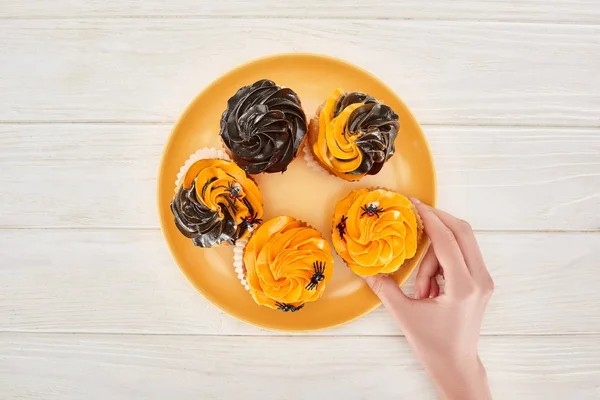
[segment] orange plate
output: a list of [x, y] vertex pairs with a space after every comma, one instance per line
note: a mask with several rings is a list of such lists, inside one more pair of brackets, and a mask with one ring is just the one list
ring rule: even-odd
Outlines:
[[[409, 196], [414, 196], [429, 204], [435, 204], [436, 196], [435, 171], [428, 145], [419, 125], [408, 109], [392, 90], [371, 74], [355, 66], [337, 59], [313, 54], [284, 54], [256, 60], [232, 70], [215, 81], [194, 99], [175, 126], [165, 148], [158, 178], [158, 204], [162, 229], [173, 256], [188, 279], [208, 300], [233, 317], [264, 328], [286, 331], [310, 331], [336, 326], [359, 318], [377, 307], [381, 303], [361, 279], [353, 274], [335, 254], [334, 275], [319, 302], [308, 303], [300, 312], [286, 313], [256, 305], [239, 281], [232, 265], [232, 246], [223, 246], [212, 249], [197, 248], [176, 229], [169, 206], [174, 194], [176, 175], [180, 168], [193, 152], [202, 147], [221, 147], [219, 135], [219, 121], [228, 99], [241, 87], [264, 78], [270, 79], [283, 86], [292, 88], [299, 96], [308, 119], [313, 116], [317, 108], [335, 88], [369, 93], [394, 109], [400, 116], [401, 131], [396, 142], [396, 153], [378, 175], [367, 177], [357, 183], [349, 183], [333, 176], [312, 171], [305, 164], [302, 150], [284, 174], [263, 174], [255, 177], [264, 197], [266, 219], [281, 215], [288, 215], [304, 221], [321, 231], [327, 239], [331, 237], [331, 220], [336, 202], [346, 196], [350, 190], [363, 187], [382, 186]], [[410, 264], [393, 275], [397, 282], [402, 285], [418, 263], [426, 246], [422, 245]]]

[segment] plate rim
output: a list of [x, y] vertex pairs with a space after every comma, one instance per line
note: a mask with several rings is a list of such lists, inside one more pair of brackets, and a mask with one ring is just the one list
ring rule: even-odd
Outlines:
[[[160, 206], [161, 189], [165, 184], [162, 172], [166, 163], [166, 155], [174, 142], [174, 135], [200, 97], [220, 82], [224, 77], [257, 63], [295, 57], [322, 59], [342, 64], [349, 68], [357, 70], [373, 79], [388, 89], [391, 95], [400, 103], [415, 122], [419, 132], [424, 139], [426, 149], [430, 156], [432, 168], [433, 198], [431, 206], [436, 207], [438, 198], [438, 185], [437, 172], [430, 144], [420, 124], [411, 110], [394, 90], [382, 80], [369, 71], [357, 65], [343, 59], [323, 54], [307, 52], [283, 52], [255, 58], [240, 64], [233, 68], [226, 71], [215, 78], [207, 85], [202, 88], [189, 102], [174, 124], [163, 147], [160, 158], [156, 191], [156, 204], [158, 211], [162, 236], [172, 258], [180, 271], [203, 298], [219, 310], [231, 318], [261, 329], [285, 333], [305, 333], [316, 332], [339, 327], [355, 321], [365, 316], [381, 306], [381, 302], [378, 297], [373, 306], [366, 309], [352, 318], [336, 323], [320, 327], [308, 329], [289, 329], [271, 326], [252, 321], [242, 316], [234, 315], [209, 298], [203, 289], [194, 282], [184, 268], [180, 266], [172, 246], [167, 237], [165, 224], [167, 220], [166, 211]], [[423, 252], [406, 278], [398, 282], [398, 287], [402, 287], [419, 266], [430, 245], [430, 240], [426, 236]]]

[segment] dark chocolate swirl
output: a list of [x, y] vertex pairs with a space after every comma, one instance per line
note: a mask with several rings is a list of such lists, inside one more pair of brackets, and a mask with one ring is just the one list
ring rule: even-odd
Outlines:
[[367, 104], [372, 103], [377, 103], [376, 99], [369, 95], [359, 92], [353, 92], [349, 93], [344, 93], [337, 102], [335, 106], [334, 116], [332, 117], [337, 117], [345, 108], [352, 104], [361, 103]]
[[221, 126], [220, 135], [233, 160], [249, 174], [284, 172], [297, 153], [307, 131], [306, 118], [301, 106], [301, 102], [295, 92], [288, 88], [282, 88], [269, 80], [260, 80], [251, 85], [240, 88], [236, 94], [228, 100], [228, 105], [221, 118]]
[[395, 147], [394, 143], [397, 136], [399, 127], [398, 116], [391, 108], [386, 105], [379, 103], [369, 102], [353, 111], [348, 120], [347, 127], [351, 135], [357, 135], [356, 144], [363, 154], [363, 158], [360, 167], [349, 173], [357, 175], [367, 174], [372, 175], [377, 174], [381, 169], [386, 161], [395, 153]]
[[224, 242], [234, 244], [237, 240], [247, 238], [251, 230], [260, 223], [263, 211], [262, 206], [262, 197], [256, 184], [237, 166], [233, 163], [228, 161], [215, 159], [204, 159], [198, 161], [190, 166], [176, 195], [171, 204], [175, 224], [181, 233], [192, 240], [195, 245], [205, 248], [209, 248]]
[[373, 175], [378, 173], [382, 168], [384, 164], [395, 152], [395, 147], [394, 143], [399, 131], [398, 115], [388, 106], [378, 101], [368, 94], [357, 92], [346, 93], [336, 90], [328, 99], [320, 111], [318, 125], [313, 128], [317, 132], [317, 139], [313, 141], [313, 152], [323, 166], [339, 177], [351, 181], [357, 180], [368, 174]]
[[196, 194], [195, 180], [191, 187], [187, 189], [181, 186], [171, 205], [171, 210], [174, 216], [175, 224], [181, 233], [188, 238], [192, 239], [193, 243], [199, 247], [208, 248], [212, 247], [223, 242], [234, 243], [237, 235], [237, 225], [233, 216], [229, 211], [227, 207], [220, 207], [223, 211], [223, 218], [219, 218], [219, 213], [210, 209], [197, 199]]

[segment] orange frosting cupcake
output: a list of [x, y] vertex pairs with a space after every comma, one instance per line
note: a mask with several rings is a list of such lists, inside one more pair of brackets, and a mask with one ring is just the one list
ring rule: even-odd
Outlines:
[[250, 239], [244, 251], [243, 261], [250, 293], [257, 304], [284, 311], [297, 311], [303, 307], [306, 302], [314, 301], [320, 298], [333, 273], [333, 259], [330, 247], [319, 231], [291, 217], [280, 216], [263, 223], [254, 233]]
[[395, 272], [408, 260], [415, 256], [418, 245], [422, 236], [423, 226], [416, 210], [412, 203], [405, 197], [394, 192], [382, 189], [371, 190], [367, 189], [353, 190], [346, 198], [337, 203], [333, 220], [333, 230], [332, 241], [337, 252], [347, 264], [352, 271], [361, 276], [371, 276], [381, 273], [389, 274]]

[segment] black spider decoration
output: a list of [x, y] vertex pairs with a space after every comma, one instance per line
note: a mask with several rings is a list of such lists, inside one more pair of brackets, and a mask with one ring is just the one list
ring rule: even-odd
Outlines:
[[279, 310], [283, 310], [281, 311], [286, 312], [292, 311], [290, 312], [295, 312], [303, 308], [304, 306], [304, 304], [302, 304], [296, 307], [291, 304], [276, 302], [275, 304]]
[[228, 185], [229, 196], [232, 200], [236, 200], [240, 197], [242, 190], [242, 188], [240, 184], [236, 182], [237, 183], [233, 183], [229, 180]]
[[[242, 186], [237, 182], [233, 182], [229, 181], [226, 188], [226, 193], [228, 194], [225, 198], [227, 205], [226, 205], [222, 205], [226, 207], [228, 205], [233, 211], [237, 211], [238, 209], [236, 202], [239, 200], [245, 200], [245, 198], [241, 199], [242, 192]], [[214, 178], [205, 185], [205, 188], [216, 179]], [[221, 185], [222, 186], [216, 186], [212, 189], [222, 188], [226, 187]], [[204, 197], [204, 191], [203, 194]]]
[[242, 223], [246, 224], [250, 226], [255, 225], [253, 224], [258, 224], [262, 223], [262, 219], [256, 217], [259, 214], [255, 213], [254, 214], [246, 216], [243, 220]]
[[341, 240], [345, 241], [344, 234], [345, 234], [346, 226], [346, 222], [348, 218], [347, 216], [342, 215], [341, 221], [336, 225], [336, 229], [338, 230]]
[[326, 263], [324, 262], [316, 261], [313, 263], [314, 273], [312, 276], [310, 281], [305, 288], [309, 290], [317, 289], [319, 283], [323, 281], [325, 279], [324, 274]]
[[247, 208], [249, 213], [245, 218], [244, 216], [238, 226], [240, 234], [239, 237], [244, 236], [245, 233], [253, 228], [255, 224], [259, 224], [262, 223], [262, 219], [256, 217], [259, 215], [254, 210], [253, 206], [245, 196], [241, 201]]
[[367, 206], [363, 205], [360, 209], [364, 212], [361, 215], [361, 217], [365, 215], [370, 216], [376, 215], [379, 219], [379, 213], [383, 212], [384, 210], [383, 208], [379, 208], [379, 203], [377, 202], [372, 202], [367, 205]]

